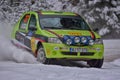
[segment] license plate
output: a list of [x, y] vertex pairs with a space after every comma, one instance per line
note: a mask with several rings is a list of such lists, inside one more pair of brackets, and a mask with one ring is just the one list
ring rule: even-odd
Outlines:
[[88, 52], [87, 48], [70, 48], [70, 52]]

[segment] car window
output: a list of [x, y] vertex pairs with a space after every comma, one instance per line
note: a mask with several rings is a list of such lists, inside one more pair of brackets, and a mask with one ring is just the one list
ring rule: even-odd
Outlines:
[[30, 17], [30, 14], [26, 14], [23, 18], [20, 23], [20, 29], [21, 29], [25, 30], [27, 26], [28, 21]]
[[35, 27], [36, 29], [36, 19], [35, 15], [31, 15], [30, 22], [28, 28], [30, 28]]
[[43, 18], [45, 19], [41, 19], [41, 25], [44, 27], [61, 27], [62, 26], [60, 22], [60, 18]]
[[71, 16], [40, 16], [40, 22], [42, 29], [65, 29], [70, 30], [68, 29], [81, 30], [90, 30], [89, 26], [87, 24], [81, 17]]

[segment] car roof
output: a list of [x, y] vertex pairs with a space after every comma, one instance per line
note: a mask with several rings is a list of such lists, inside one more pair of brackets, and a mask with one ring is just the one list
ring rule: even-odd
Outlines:
[[78, 16], [78, 14], [71, 12], [66, 12], [54, 11], [27, 11], [29, 12], [25, 12], [25, 14], [28, 13], [38, 13], [40, 15], [65, 15]]

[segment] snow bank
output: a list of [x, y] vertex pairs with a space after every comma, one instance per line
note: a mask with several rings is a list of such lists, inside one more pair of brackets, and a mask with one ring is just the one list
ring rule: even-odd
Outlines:
[[119, 46], [120, 40], [120, 39], [114, 39], [116, 40], [112, 39], [114, 40], [104, 40], [104, 45], [105, 49], [116, 49], [120, 50], [120, 44]]
[[118, 59], [117, 59], [112, 62], [111, 63], [115, 65], [120, 67], [120, 58]]
[[117, 40], [104, 40], [104, 57], [105, 61], [110, 62], [120, 58], [120, 44], [119, 46], [120, 40], [119, 39]]
[[21, 49], [16, 48], [11, 42], [10, 40], [10, 36], [11, 28], [12, 28], [10, 24], [7, 24], [3, 23], [1, 24], [0, 25], [0, 44], [1, 42], [0, 47], [0, 61], [7, 60], [12, 60], [17, 62], [34, 63], [36, 62], [36, 58], [34, 58], [34, 56], [26, 51], [25, 51]]

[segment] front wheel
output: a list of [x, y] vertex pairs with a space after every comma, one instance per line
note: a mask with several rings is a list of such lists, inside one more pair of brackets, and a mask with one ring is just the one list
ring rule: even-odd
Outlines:
[[43, 47], [41, 46], [40, 46], [37, 51], [37, 61], [38, 61], [43, 64], [48, 64], [49, 63], [49, 59], [45, 57], [47, 56], [46, 55]]
[[104, 59], [95, 59], [87, 61], [87, 63], [90, 67], [101, 68], [103, 64]]

